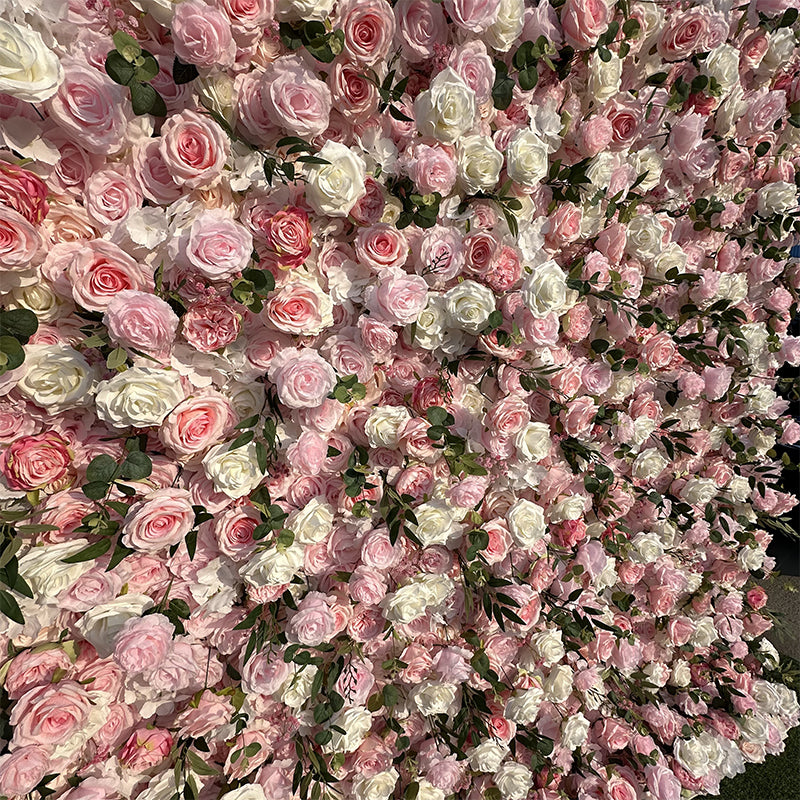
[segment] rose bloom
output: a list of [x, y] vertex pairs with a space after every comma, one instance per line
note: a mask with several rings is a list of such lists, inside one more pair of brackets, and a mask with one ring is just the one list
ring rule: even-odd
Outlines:
[[356, 254], [361, 262], [377, 272], [385, 269], [398, 268], [405, 264], [408, 254], [408, 243], [404, 234], [393, 226], [385, 223], [378, 223], [367, 228], [363, 228], [359, 231], [355, 245]]
[[133, 348], [156, 357], [164, 357], [168, 354], [176, 335], [179, 319], [167, 302], [154, 294], [132, 290], [123, 290], [113, 297], [106, 308], [103, 320], [111, 339], [124, 347]]
[[159, 436], [164, 444], [180, 457], [187, 457], [201, 453], [224, 438], [235, 423], [235, 415], [229, 399], [216, 391], [207, 391], [202, 394], [190, 397], [178, 404], [169, 414], [159, 429]]
[[379, 100], [378, 88], [366, 78], [361, 68], [354, 64], [336, 60], [328, 77], [334, 105], [344, 118], [354, 123], [363, 122], [375, 114]]
[[183, 540], [194, 525], [194, 514], [188, 491], [180, 489], [166, 488], [157, 490], [132, 506], [126, 516], [121, 530], [123, 542], [126, 546], [145, 552], [158, 552]]
[[268, 300], [263, 313], [266, 320], [277, 329], [286, 333], [314, 335], [333, 323], [332, 312], [332, 304], [329, 296], [310, 283], [303, 281], [292, 281], [283, 287]]
[[49, 771], [51, 760], [45, 748], [32, 744], [17, 749], [0, 757], [0, 793], [7, 797], [21, 797], [30, 794]]
[[213, 523], [214, 533], [221, 552], [236, 561], [240, 561], [248, 557], [255, 546], [253, 531], [260, 522], [260, 516], [255, 509], [246, 507], [228, 509], [214, 519]]
[[567, 0], [562, 9], [561, 20], [566, 42], [575, 49], [588, 49], [596, 44], [599, 36], [607, 30], [611, 15], [606, 0]]
[[241, 329], [241, 316], [232, 306], [220, 300], [212, 299], [207, 301], [193, 304], [182, 319], [182, 333], [184, 337], [195, 349], [206, 353], [220, 350], [237, 339]]
[[501, 0], [444, 0], [443, 5], [449, 16], [457, 26], [467, 31], [478, 34], [482, 33], [494, 23], [497, 18]]
[[279, 353], [272, 363], [269, 370], [269, 379], [276, 385], [280, 401], [291, 408], [314, 408], [321, 404], [336, 384], [336, 375], [332, 367], [315, 350], [288, 348]]
[[429, 59], [434, 55], [436, 45], [444, 45], [448, 39], [447, 20], [440, 4], [433, 4], [425, 0], [398, 0], [394, 8], [397, 24], [397, 38], [402, 49], [403, 56], [409, 63], [415, 63]]
[[168, 756], [172, 748], [173, 738], [169, 731], [158, 728], [148, 729], [144, 728], [133, 733], [121, 750], [118, 757], [122, 766], [134, 772], [142, 772], [158, 764]]
[[359, 64], [372, 65], [386, 57], [391, 47], [395, 29], [395, 18], [391, 5], [385, 0], [375, 0], [365, 3], [361, 0], [348, 0], [339, 9], [340, 25], [345, 37], [345, 48], [349, 56]]
[[74, 681], [63, 680], [58, 683], [35, 687], [24, 694], [15, 705], [10, 716], [10, 722], [14, 729], [13, 742], [18, 747], [30, 744], [51, 748], [65, 744], [75, 734], [85, 729], [92, 709], [92, 702], [85, 688]]
[[192, 223], [188, 236], [184, 238], [180, 245], [182, 258], [185, 264], [197, 271], [204, 277], [213, 281], [226, 281], [246, 268], [251, 259], [253, 247], [252, 235], [244, 226], [234, 221], [227, 212], [221, 209], [208, 209], [201, 212]]
[[170, 27], [176, 55], [184, 62], [205, 68], [218, 67], [228, 67], [233, 64], [236, 52], [236, 46], [232, 36], [230, 22], [222, 12], [213, 6], [194, 0], [185, 0], [177, 5]]
[[94, 172], [86, 181], [84, 188], [84, 205], [91, 219], [102, 228], [109, 227], [123, 220], [133, 210], [142, 205], [143, 193], [130, 171], [110, 168]]
[[47, 198], [48, 191], [47, 186], [39, 176], [21, 167], [4, 161], [0, 161], [0, 205], [11, 208], [19, 213], [30, 223], [36, 225], [40, 224], [47, 214], [49, 209]]
[[0, 206], [0, 267], [7, 270], [20, 270], [29, 268], [33, 259], [39, 252], [42, 246], [42, 240], [40, 234], [23, 215], [10, 208]]
[[66, 476], [73, 458], [66, 442], [57, 433], [46, 432], [41, 434], [21, 437], [10, 444], [0, 455], [0, 466], [9, 489], [26, 492], [41, 489], [52, 491], [57, 490], [59, 482]]
[[210, 186], [218, 181], [230, 151], [229, 139], [219, 126], [208, 118], [189, 110], [185, 110], [169, 117], [163, 126], [160, 147], [161, 157], [174, 181], [191, 189]]
[[387, 271], [381, 274], [377, 286], [370, 286], [367, 292], [366, 300], [369, 310], [390, 324], [405, 325], [414, 322], [427, 301], [427, 285], [424, 279], [418, 276], [410, 276], [400, 270], [394, 271]]
[[114, 649], [114, 659], [127, 674], [136, 675], [150, 671], [158, 667], [164, 660], [171, 645], [174, 627], [164, 615], [154, 614], [127, 620], [115, 640]]
[[287, 206], [270, 217], [262, 229], [263, 235], [269, 248], [274, 252], [278, 266], [282, 268], [293, 268], [301, 266], [306, 260], [310, 254], [313, 235], [307, 212], [301, 208], [294, 206]]

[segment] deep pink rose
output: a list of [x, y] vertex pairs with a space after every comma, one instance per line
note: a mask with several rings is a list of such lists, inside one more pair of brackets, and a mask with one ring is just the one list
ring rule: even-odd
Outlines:
[[72, 461], [72, 456], [65, 441], [56, 433], [47, 432], [41, 434], [21, 437], [10, 444], [0, 455], [0, 468], [10, 489], [26, 492], [49, 488], [51, 492], [66, 475]]

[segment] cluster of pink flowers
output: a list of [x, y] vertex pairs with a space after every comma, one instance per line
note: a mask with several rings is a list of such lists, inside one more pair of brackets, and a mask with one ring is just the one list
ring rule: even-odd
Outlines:
[[800, 234], [800, 64], [796, 4], [790, 0], [663, 2], [630, 0], [71, 0], [66, 4], [5, 3], [0, 29], [0, 647], [2, 662], [0, 796], [89, 800], [390, 800], [676, 800], [719, 791], [720, 781], [779, 751], [800, 710], [765, 634], [773, 623], [760, 582], [775, 567], [765, 548], [795, 499], [780, 490], [776, 446], [800, 440], [775, 383], [779, 366], [800, 363], [800, 340], [786, 333], [797, 308], [800, 270], [788, 253]]

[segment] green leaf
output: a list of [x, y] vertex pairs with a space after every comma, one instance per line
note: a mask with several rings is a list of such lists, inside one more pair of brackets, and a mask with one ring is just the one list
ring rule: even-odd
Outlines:
[[140, 451], [134, 451], [129, 454], [123, 463], [121, 469], [121, 476], [127, 480], [142, 480], [150, 476], [152, 472], [152, 461], [146, 454]]
[[213, 776], [219, 774], [219, 771], [208, 765], [202, 757], [190, 749], [187, 753], [188, 761], [192, 771], [196, 774], [202, 776]]
[[130, 62], [141, 55], [142, 49], [138, 42], [135, 38], [121, 30], [117, 30], [112, 37], [117, 52]]
[[95, 559], [105, 554], [110, 548], [112, 543], [110, 538], [104, 538], [95, 543], [90, 545], [82, 550], [62, 560], [62, 563], [70, 564], [79, 563]]
[[89, 464], [86, 471], [86, 478], [89, 483], [102, 483], [109, 484], [115, 475], [118, 467], [116, 462], [109, 454], [102, 454], [95, 457]]
[[100, 500], [104, 498], [108, 491], [108, 482], [89, 482], [81, 487], [82, 491], [86, 497], [92, 500]]
[[118, 540], [115, 547], [106, 570], [107, 572], [113, 569], [126, 557], [133, 554], [135, 550], [124, 545]]
[[24, 618], [16, 600], [10, 593], [4, 590], [0, 590], [0, 612], [10, 619], [19, 624], [24, 625]]
[[19, 341], [15, 338], [10, 336], [0, 336], [0, 371], [4, 372], [15, 369], [23, 363], [25, 358], [25, 353], [23, 348]]
[[143, 50], [142, 54], [143, 60], [141, 64], [136, 65], [135, 74], [136, 81], [144, 82], [149, 82], [159, 74], [159, 67], [158, 63], [153, 55]]
[[492, 98], [494, 106], [499, 110], [504, 110], [508, 108], [512, 101], [515, 82], [508, 74], [508, 69], [505, 63], [499, 60], [495, 60], [496, 75], [492, 90]]
[[38, 319], [34, 313], [27, 309], [14, 309], [0, 312], [0, 335], [5, 336], [10, 336], [18, 340], [24, 344], [38, 330]]
[[135, 114], [140, 116], [148, 114], [158, 117], [166, 116], [167, 110], [163, 99], [155, 89], [149, 83], [142, 83], [134, 80], [129, 85], [133, 109]]
[[122, 54], [115, 50], [108, 53], [105, 63], [105, 71], [115, 83], [125, 86], [129, 85], [134, 78], [136, 69]]
[[182, 61], [176, 56], [173, 62], [172, 73], [173, 79], [177, 86], [188, 83], [197, 78], [199, 74], [197, 68], [193, 64], [189, 64]]
[[232, 451], [248, 444], [255, 438], [255, 431], [251, 430], [247, 430], [234, 439], [229, 445], [228, 450]]
[[522, 70], [518, 74], [518, 81], [521, 89], [528, 91], [534, 89], [538, 82], [538, 72], [535, 65]]

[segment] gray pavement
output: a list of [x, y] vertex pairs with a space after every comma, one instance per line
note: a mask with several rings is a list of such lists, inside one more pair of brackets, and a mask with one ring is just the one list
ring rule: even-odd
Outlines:
[[778, 615], [773, 630], [769, 632], [768, 637], [779, 652], [800, 660], [800, 577], [783, 575], [779, 575], [770, 579], [763, 584], [769, 596], [768, 609]]

